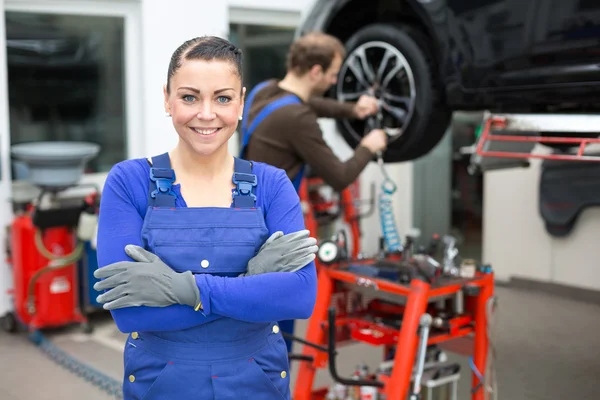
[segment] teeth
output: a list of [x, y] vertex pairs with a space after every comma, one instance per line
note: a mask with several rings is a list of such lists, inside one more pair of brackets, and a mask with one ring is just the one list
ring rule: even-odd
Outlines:
[[200, 134], [205, 135], [209, 135], [214, 133], [218, 130], [217, 129], [201, 130], [203, 129], [191, 128], [195, 131]]

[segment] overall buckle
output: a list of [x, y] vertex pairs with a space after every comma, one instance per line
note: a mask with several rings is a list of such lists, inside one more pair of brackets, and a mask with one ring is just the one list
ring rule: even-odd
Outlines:
[[256, 175], [252, 174], [243, 173], [235, 172], [233, 175], [233, 183], [237, 185], [237, 189], [239, 194], [246, 196], [251, 195], [253, 189], [257, 184], [257, 179]]
[[176, 194], [172, 190], [172, 185], [175, 180], [175, 174], [172, 169], [160, 168], [151, 168], [150, 173], [150, 178], [156, 185], [157, 189], [152, 192], [151, 195], [152, 198], [156, 198], [157, 194], [170, 195], [176, 197]]
[[[255, 186], [257, 186], [257, 178], [255, 174], [244, 173], [238, 172], [234, 172], [232, 180], [233, 183], [236, 184], [237, 190], [237, 196], [242, 196], [237, 199], [239, 200], [234, 200], [234, 204], [241, 207], [254, 207], [256, 200], [256, 196], [252, 193]], [[243, 198], [250, 199], [250, 201], [246, 200], [242, 200]]]

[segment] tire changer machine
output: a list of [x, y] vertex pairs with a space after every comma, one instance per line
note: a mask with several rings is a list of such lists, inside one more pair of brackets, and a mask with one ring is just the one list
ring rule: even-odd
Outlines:
[[[457, 384], [460, 377], [460, 364], [447, 362], [444, 348], [469, 355], [472, 372], [471, 400], [482, 400], [496, 397], [493, 343], [493, 321], [496, 305], [494, 294], [494, 275], [491, 267], [466, 259], [461, 261], [452, 236], [433, 236], [428, 247], [415, 245], [417, 235], [408, 235], [403, 244], [397, 231], [392, 208], [392, 198], [397, 186], [388, 176], [380, 156], [379, 163], [384, 177], [378, 202], [382, 234], [378, 255], [364, 255], [359, 251], [360, 236], [358, 205], [355, 188], [346, 189], [339, 194], [337, 201], [325, 200], [317, 193], [324, 184], [319, 178], [306, 178], [300, 187], [300, 197], [305, 213], [306, 226], [316, 238], [323, 221], [330, 223], [341, 215], [352, 233], [350, 252], [346, 231], [341, 229], [329, 240], [320, 241], [317, 258], [318, 288], [316, 303], [304, 339], [285, 334], [289, 338], [301, 343], [301, 354], [290, 354], [290, 360], [298, 361], [298, 373], [292, 399], [298, 400], [457, 400]], [[376, 371], [369, 372], [366, 366], [358, 366], [352, 377], [344, 378], [337, 372], [336, 356], [340, 347], [358, 342], [382, 348], [383, 359]], [[313, 388], [317, 370], [326, 368], [335, 382], [331, 387]], [[334, 209], [333, 218], [324, 218], [328, 209]], [[441, 241], [444, 245], [441, 256], [437, 258]]]
[[[55, 328], [79, 322], [84, 332], [91, 332], [91, 326], [81, 311], [78, 263], [84, 255], [84, 246], [93, 239], [96, 232], [99, 190], [94, 184], [79, 184], [86, 162], [98, 154], [99, 146], [93, 143], [75, 142], [37, 142], [11, 146], [12, 156], [27, 165], [29, 182], [40, 190], [36, 200], [13, 204], [14, 219], [9, 229], [8, 262], [12, 267], [13, 283], [12, 293], [14, 313], [9, 313], [3, 317], [3, 329], [13, 333], [21, 325], [34, 335], [40, 335], [39, 330], [45, 328]], [[87, 189], [92, 194], [68, 196], [64, 193], [68, 189]]]

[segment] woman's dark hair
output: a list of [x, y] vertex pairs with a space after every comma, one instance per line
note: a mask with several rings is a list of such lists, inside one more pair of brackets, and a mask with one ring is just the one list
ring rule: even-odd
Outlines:
[[227, 40], [216, 36], [204, 36], [191, 39], [185, 42], [176, 49], [171, 58], [168, 70], [167, 85], [167, 93], [170, 93], [170, 80], [182, 65], [184, 60], [203, 60], [208, 61], [213, 60], [228, 61], [232, 63], [235, 67], [237, 75], [242, 79], [242, 53], [240, 49]]

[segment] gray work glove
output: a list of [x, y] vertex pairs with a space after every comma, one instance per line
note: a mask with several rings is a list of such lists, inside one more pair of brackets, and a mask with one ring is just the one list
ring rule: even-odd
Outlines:
[[315, 259], [318, 248], [316, 239], [309, 236], [310, 232], [307, 230], [303, 230], [285, 235], [279, 231], [271, 235], [259, 250], [258, 254], [249, 261], [246, 274], [245, 272], [239, 276], [247, 276], [271, 272], [293, 272], [302, 268]]
[[125, 252], [137, 262], [124, 261], [111, 264], [96, 270], [93, 275], [99, 279], [105, 279], [93, 285], [96, 291], [111, 290], [98, 296], [97, 301], [104, 304], [103, 308], [107, 310], [136, 306], [164, 307], [176, 304], [188, 305], [195, 308], [200, 302], [200, 294], [193, 274], [189, 271], [178, 273], [165, 264], [158, 256], [138, 246], [126, 245]]

